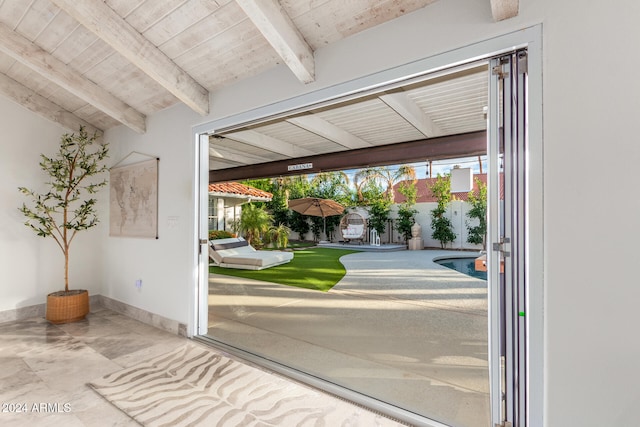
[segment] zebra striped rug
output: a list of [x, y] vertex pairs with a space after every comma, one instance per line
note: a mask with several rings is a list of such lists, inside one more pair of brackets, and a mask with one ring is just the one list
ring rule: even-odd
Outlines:
[[144, 426], [234, 426], [367, 426], [402, 426], [400, 424], [356, 406], [227, 357], [212, 350], [191, 343], [174, 351], [139, 364], [105, 376], [89, 384], [96, 392]]

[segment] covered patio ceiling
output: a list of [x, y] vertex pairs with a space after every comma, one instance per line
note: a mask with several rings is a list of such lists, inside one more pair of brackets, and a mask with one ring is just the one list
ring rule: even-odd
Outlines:
[[256, 177], [288, 175], [297, 172], [288, 170], [289, 166], [305, 164], [305, 173], [405, 162], [412, 159], [416, 161], [434, 160], [486, 154], [486, 108], [488, 101], [488, 64], [484, 62], [439, 75], [433, 78], [342, 103], [216, 134], [210, 137], [210, 182]]

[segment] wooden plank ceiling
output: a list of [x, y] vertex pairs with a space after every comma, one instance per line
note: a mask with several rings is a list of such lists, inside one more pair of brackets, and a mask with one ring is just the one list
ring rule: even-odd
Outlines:
[[[145, 133], [147, 116], [178, 103], [183, 103], [204, 117], [209, 111], [209, 92], [282, 64], [290, 68], [293, 77], [306, 84], [314, 80], [314, 51], [341, 39], [427, 6], [437, 0], [114, 0], [0, 0], [0, 94], [71, 130], [83, 125], [91, 131], [100, 132], [122, 124], [140, 133]], [[289, 118], [280, 122], [234, 132], [212, 146], [212, 157], [220, 168], [396, 142], [477, 130], [477, 124], [451, 118], [464, 115], [465, 109], [481, 109], [483, 101], [446, 96], [446, 82], [434, 82], [418, 88], [407, 88], [352, 104]], [[518, 14], [518, 0], [484, 0], [490, 3], [494, 20], [506, 19]], [[477, 85], [479, 78], [469, 73], [455, 78], [462, 84]], [[454, 112], [446, 112], [443, 102], [451, 109], [454, 102], [466, 104]]]

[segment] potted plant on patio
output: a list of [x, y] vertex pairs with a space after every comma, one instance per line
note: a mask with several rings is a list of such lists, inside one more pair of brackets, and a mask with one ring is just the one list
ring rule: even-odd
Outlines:
[[97, 135], [89, 136], [82, 126], [78, 133], [62, 135], [57, 154], [53, 157], [41, 156], [40, 167], [47, 176], [46, 186], [48, 190], [42, 194], [24, 187], [19, 187], [19, 191], [26, 195], [30, 200], [30, 207], [25, 202], [19, 209], [27, 219], [25, 225], [32, 229], [38, 236], [53, 238], [64, 254], [64, 289], [47, 295], [46, 318], [53, 323], [66, 323], [83, 319], [89, 311], [89, 300], [88, 291], [83, 289], [69, 290], [69, 270], [70, 246], [78, 232], [92, 228], [98, 224], [96, 205], [97, 200], [91, 196], [107, 184], [107, 180], [100, 177], [107, 169], [104, 161], [108, 155], [108, 145], [96, 143]]
[[487, 217], [487, 186], [480, 179], [476, 178], [476, 185], [478, 189], [477, 193], [472, 190], [468, 193], [468, 202], [471, 208], [467, 213], [467, 217], [473, 222], [466, 221], [466, 223], [468, 234], [467, 242], [469, 243], [482, 245], [482, 252], [486, 252]]
[[440, 241], [443, 250], [449, 242], [453, 242], [457, 236], [453, 230], [453, 225], [450, 219], [446, 216], [448, 206], [451, 201], [451, 183], [449, 175], [443, 177], [438, 174], [436, 181], [432, 185], [427, 184], [437, 202], [437, 207], [431, 210], [431, 227], [433, 231], [432, 235], [433, 239]]
[[278, 224], [277, 226], [275, 225], [270, 226], [268, 232], [266, 233], [267, 239], [271, 247], [277, 249], [281, 249], [285, 250], [289, 243], [289, 235], [291, 232], [290, 228], [283, 224]]

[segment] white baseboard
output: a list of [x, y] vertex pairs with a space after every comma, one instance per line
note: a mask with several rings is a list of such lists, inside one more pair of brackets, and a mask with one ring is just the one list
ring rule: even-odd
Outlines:
[[114, 311], [144, 323], [169, 332], [182, 336], [187, 336], [187, 325], [174, 320], [170, 319], [164, 317], [113, 299], [105, 296], [99, 295], [99, 300], [97, 304], [103, 307]]
[[[91, 310], [102, 307], [109, 309], [144, 323], [181, 336], [187, 336], [187, 328], [186, 324], [181, 323], [113, 299], [100, 295], [90, 295], [90, 306]], [[45, 316], [46, 303], [44, 303], [13, 309], [0, 311], [0, 323], [18, 321]]]

